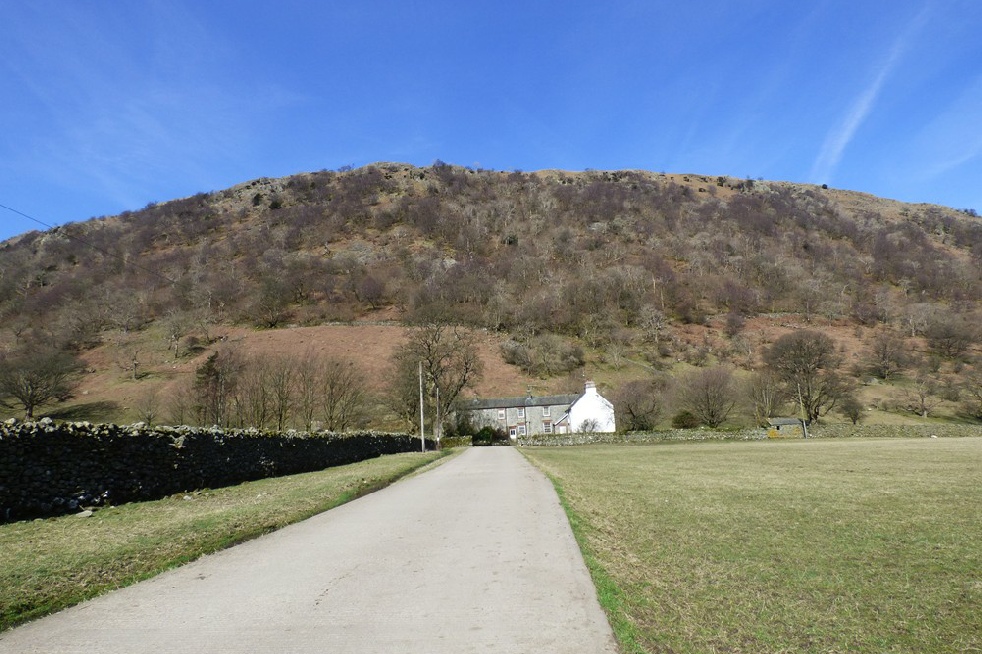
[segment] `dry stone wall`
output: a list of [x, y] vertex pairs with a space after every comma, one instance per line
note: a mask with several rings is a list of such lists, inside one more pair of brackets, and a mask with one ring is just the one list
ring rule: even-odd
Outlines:
[[[705, 429], [675, 429], [655, 432], [605, 433], [579, 433], [559, 435], [530, 435], [518, 438], [518, 444], [524, 446], [567, 446], [593, 444], [636, 444], [683, 441], [762, 440], [768, 439], [768, 431], [762, 428], [727, 431]], [[929, 425], [878, 425], [816, 424], [809, 428], [809, 438], [944, 438], [982, 436], [982, 425], [939, 424]]]
[[935, 424], [907, 425], [884, 425], [819, 424], [809, 429], [809, 435], [818, 438], [840, 438], [844, 437], [877, 438], [929, 438], [933, 437], [940, 438], [973, 437], [982, 436], [982, 425], [954, 424]]
[[729, 440], [753, 440], [766, 438], [766, 433], [760, 430], [720, 431], [704, 429], [674, 429], [665, 431], [649, 432], [607, 433], [591, 432], [547, 435], [537, 434], [518, 438], [518, 444], [522, 446], [568, 446], [594, 444], [639, 444], [678, 441]]
[[158, 499], [175, 493], [232, 485], [251, 480], [314, 471], [389, 454], [421, 450], [420, 440], [407, 435], [370, 432], [343, 434], [270, 433], [253, 430], [222, 430], [215, 428], [123, 426], [80, 423], [57, 424], [47, 419], [24, 423], [11, 420], [0, 425], [0, 522], [50, 516], [78, 511], [83, 507]]

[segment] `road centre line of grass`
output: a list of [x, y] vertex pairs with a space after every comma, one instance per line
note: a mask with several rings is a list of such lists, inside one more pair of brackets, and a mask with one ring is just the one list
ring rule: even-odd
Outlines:
[[379, 489], [420, 470], [447, 455], [450, 451], [390, 455], [321, 471], [249, 482], [236, 486], [179, 494], [157, 501], [126, 504], [97, 510], [90, 518], [70, 516], [0, 525], [0, 631], [104, 593], [153, 576], [167, 569], [299, 521]]

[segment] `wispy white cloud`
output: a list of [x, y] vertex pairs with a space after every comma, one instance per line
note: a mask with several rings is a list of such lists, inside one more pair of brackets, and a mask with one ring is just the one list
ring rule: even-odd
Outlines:
[[942, 110], [924, 129], [915, 140], [916, 157], [920, 164], [918, 168], [918, 176], [928, 180], [941, 176], [952, 170], [976, 159], [982, 158], [982, 133], [979, 129], [979, 117], [982, 113], [982, 76], [979, 76], [949, 105]]
[[857, 131], [873, 110], [884, 85], [911, 43], [927, 20], [929, 9], [926, 5], [893, 42], [883, 62], [876, 67], [872, 79], [853, 101], [839, 123], [827, 134], [820, 152], [811, 169], [810, 179], [817, 183], [830, 181], [843, 156], [844, 152], [855, 136]]
[[156, 2], [141, 10], [134, 9], [129, 16], [134, 24], [105, 24], [106, 17], [94, 18], [68, 7], [43, 22], [34, 34], [19, 33], [18, 60], [7, 65], [23, 95], [29, 96], [44, 128], [33, 132], [13, 164], [61, 187], [96, 191], [122, 208], [143, 205], [158, 188], [182, 187], [208, 191], [219, 167], [249, 154], [261, 117], [284, 105], [295, 103], [300, 99], [261, 82], [237, 77], [234, 48], [187, 13]]

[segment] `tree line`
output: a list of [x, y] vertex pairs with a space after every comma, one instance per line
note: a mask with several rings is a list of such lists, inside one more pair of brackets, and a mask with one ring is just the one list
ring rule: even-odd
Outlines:
[[[739, 380], [732, 365], [714, 365], [671, 376], [661, 373], [625, 383], [613, 392], [619, 428], [626, 431], [646, 431], [656, 428], [672, 409], [671, 423], [673, 427], [721, 426], [733, 417], [734, 412], [743, 407], [756, 425], [764, 426], [772, 417], [797, 417], [813, 423], [835, 410], [856, 424], [863, 418], [864, 407], [858, 396], [859, 379], [872, 376], [884, 381], [906, 374], [909, 378], [900, 395], [901, 410], [925, 417], [944, 399], [959, 402], [959, 414], [969, 419], [982, 420], [982, 374], [976, 369], [965, 372], [959, 383], [946, 385], [937, 371], [939, 360], [917, 360], [903, 339], [888, 333], [877, 336], [857, 363], [847, 368], [840, 348], [832, 338], [816, 330], [795, 330], [777, 339], [763, 354], [761, 367]], [[943, 344], [933, 344], [950, 358], [964, 355], [963, 349], [949, 350]]]
[[367, 387], [363, 374], [348, 360], [317, 356], [311, 352], [300, 354], [243, 354], [233, 347], [223, 347], [212, 352], [198, 368], [190, 381], [179, 387], [171, 397], [166, 399], [166, 407], [144, 403], [144, 417], [153, 422], [156, 413], [166, 411], [168, 419], [175, 424], [212, 425], [282, 431], [296, 429], [305, 431], [320, 430], [339, 432], [362, 427], [370, 422]]
[[[467, 428], [456, 411], [457, 402], [481, 380], [484, 368], [473, 329], [435, 319], [410, 326], [406, 339], [393, 354], [384, 396], [373, 397], [363, 373], [352, 361], [318, 355], [312, 351], [296, 354], [246, 354], [228, 344], [211, 351], [192, 377], [166, 396], [151, 390], [136, 403], [142, 421], [283, 431], [288, 429], [342, 431], [369, 426], [396, 416], [405, 430], [418, 431], [421, 408], [425, 418], [424, 429], [460, 431]], [[939, 361], [915, 360], [905, 339], [887, 332], [875, 337], [860, 361], [847, 368], [839, 345], [823, 332], [804, 329], [786, 333], [763, 352], [760, 367], [741, 380], [733, 366], [719, 363], [672, 376], [662, 372], [627, 382], [611, 390], [621, 431], [643, 431], [657, 428], [668, 416], [675, 427], [721, 427], [743, 406], [755, 424], [763, 425], [772, 416], [797, 416], [812, 423], [835, 410], [857, 423], [862, 417], [863, 407], [857, 397], [858, 380], [869, 375], [885, 381], [907, 375], [902, 397], [905, 410], [927, 418], [943, 398], [959, 400], [963, 416], [982, 420], [982, 376], [976, 367], [966, 371], [960, 384], [945, 389], [941, 376], [929, 372]], [[0, 403], [9, 408], [20, 407], [29, 420], [38, 409], [73, 397], [83, 363], [73, 354], [36, 343], [0, 357]], [[957, 365], [966, 350], [951, 343], [951, 334], [944, 330], [931, 351]], [[507, 340], [503, 347], [503, 357], [512, 352], [516, 343]]]

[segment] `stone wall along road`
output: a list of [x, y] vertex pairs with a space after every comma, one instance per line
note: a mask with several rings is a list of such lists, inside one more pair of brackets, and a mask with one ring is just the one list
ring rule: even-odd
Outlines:
[[435, 469], [272, 534], [207, 557], [149, 580], [1, 634], [0, 653], [57, 652], [63, 654], [166, 653], [349, 652], [409, 652], [584, 653], [617, 652], [617, 646], [552, 484], [513, 448], [471, 448]]

